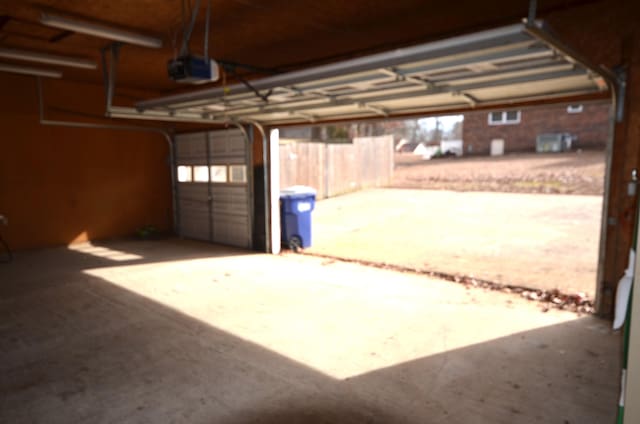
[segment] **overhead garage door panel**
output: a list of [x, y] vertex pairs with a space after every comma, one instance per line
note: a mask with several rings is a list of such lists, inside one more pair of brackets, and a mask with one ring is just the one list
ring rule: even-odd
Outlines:
[[507, 99], [516, 95], [525, 95], [528, 97], [541, 97], [547, 95], [553, 95], [556, 93], [562, 93], [582, 90], [589, 83], [584, 77], [578, 76], [562, 78], [551, 81], [543, 81], [514, 84], [512, 86], [499, 88], [491, 87], [471, 91], [472, 95], [476, 96], [481, 102], [485, 99], [489, 100], [493, 100], [506, 98]]
[[213, 204], [213, 213], [241, 216], [248, 216], [247, 192], [246, 187], [243, 185], [235, 187], [217, 186], [214, 185], [212, 190]]
[[234, 132], [225, 131], [223, 135], [218, 131], [213, 131], [208, 133], [209, 135], [209, 141], [212, 164], [228, 162], [230, 161], [234, 163], [244, 163], [246, 153], [245, 140], [243, 134], [239, 131], [232, 131]]
[[[268, 125], [310, 123], [349, 118], [387, 117], [412, 112], [470, 108], [489, 105], [499, 105], [539, 98], [557, 98], [598, 93], [609, 89], [601, 70], [587, 63], [556, 40], [537, 21], [535, 25], [517, 24], [378, 54], [273, 76], [227, 87], [217, 87], [140, 102], [136, 106], [145, 113], [159, 114], [169, 113], [174, 117], [192, 117], [211, 122], [257, 122]], [[215, 147], [230, 153], [233, 145], [221, 144]]]
[[176, 146], [176, 160], [179, 165], [207, 165], [206, 133], [197, 133], [193, 134], [186, 134], [178, 136]]
[[[180, 224], [180, 236], [200, 240], [209, 240], [210, 217], [207, 185], [200, 183], [180, 183], [178, 190], [178, 200], [177, 205], [179, 210]], [[185, 163], [189, 164], [193, 162], [200, 164], [203, 160], [197, 160], [193, 159]]]
[[246, 237], [243, 234], [248, 224], [247, 220], [241, 217], [229, 216], [218, 216], [216, 221], [219, 225], [214, 226], [213, 233], [213, 241], [217, 243], [233, 246], [248, 248], [250, 247], [247, 243]]
[[176, 156], [177, 166], [186, 168], [183, 174], [183, 181], [177, 183], [178, 201], [178, 222], [179, 234], [184, 237], [247, 248], [251, 247], [251, 193], [247, 174], [250, 161], [248, 142], [242, 132], [236, 129], [180, 135], [176, 137]]

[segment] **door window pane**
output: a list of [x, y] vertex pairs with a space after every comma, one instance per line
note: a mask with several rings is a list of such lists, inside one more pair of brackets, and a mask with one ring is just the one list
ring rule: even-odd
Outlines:
[[193, 169], [193, 178], [195, 182], [208, 182], [209, 180], [208, 167], [206, 166], [194, 166]]
[[227, 167], [224, 165], [215, 165], [210, 167], [210, 169], [211, 181], [214, 182], [219, 183], [223, 183], [227, 182]]
[[179, 182], [191, 182], [192, 180], [192, 173], [191, 166], [178, 166], [177, 169], [177, 178]]
[[230, 182], [235, 183], [242, 183], [246, 182], [246, 166], [244, 165], [231, 165], [230, 168]]

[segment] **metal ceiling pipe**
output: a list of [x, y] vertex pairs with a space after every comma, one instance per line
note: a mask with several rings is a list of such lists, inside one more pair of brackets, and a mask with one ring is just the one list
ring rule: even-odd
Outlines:
[[124, 29], [106, 25], [96, 22], [73, 18], [56, 14], [43, 12], [40, 18], [40, 22], [44, 25], [84, 34], [115, 41], [151, 48], [161, 48], [163, 43], [161, 39], [137, 33]]
[[[115, 95], [115, 91], [118, 67], [120, 49], [122, 44], [118, 42], [114, 42], [101, 50], [103, 81], [105, 89], [105, 116], [109, 118], [117, 118], [161, 121], [194, 122], [212, 124], [226, 124], [229, 120], [220, 121], [216, 121], [212, 119], [206, 118], [201, 114], [187, 113], [183, 112], [171, 113], [160, 111], [139, 111], [133, 108], [125, 107], [113, 106], [113, 99]], [[107, 49], [110, 53], [110, 60], [107, 62]]]
[[[121, 44], [119, 42], [115, 42], [106, 47], [101, 50], [102, 69], [103, 75], [103, 80], [105, 87], [105, 92], [106, 112], [110, 111], [112, 106], [115, 88], [115, 83], [117, 76], [118, 63]], [[109, 63], [107, 62], [106, 53], [107, 47], [110, 52], [110, 59]]]
[[76, 128], [95, 129], [104, 129], [124, 131], [150, 132], [162, 135], [167, 143], [169, 150], [170, 168], [172, 191], [172, 201], [173, 229], [177, 229], [177, 198], [175, 190], [176, 186], [174, 142], [172, 134], [165, 129], [159, 128], [124, 125], [102, 124], [84, 122], [53, 120], [45, 119], [44, 112], [44, 105], [42, 85], [40, 77], [36, 77], [38, 98], [39, 116], [39, 123], [42, 125]]
[[0, 63], [0, 72], [5, 72], [26, 75], [41, 77], [56, 78], [61, 78], [63, 73], [55, 70], [36, 68], [21, 66]]
[[18, 60], [27, 61], [56, 65], [73, 67], [85, 69], [96, 69], [97, 65], [94, 61], [76, 57], [63, 56], [45, 53], [9, 48], [0, 48], [0, 57]]

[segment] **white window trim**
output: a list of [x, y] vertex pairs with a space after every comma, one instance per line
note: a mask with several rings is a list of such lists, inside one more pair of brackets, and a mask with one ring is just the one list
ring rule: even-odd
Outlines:
[[500, 121], [492, 121], [492, 114], [499, 111], [489, 112], [487, 120], [488, 120], [488, 125], [513, 125], [521, 123], [521, 111], [519, 110], [516, 111], [518, 117], [514, 120], [507, 120], [507, 112], [513, 112], [513, 110], [508, 111], [500, 111], [502, 117]]
[[583, 105], [581, 104], [576, 104], [574, 105], [568, 105], [567, 108], [567, 113], [573, 114], [582, 113], [584, 109]]

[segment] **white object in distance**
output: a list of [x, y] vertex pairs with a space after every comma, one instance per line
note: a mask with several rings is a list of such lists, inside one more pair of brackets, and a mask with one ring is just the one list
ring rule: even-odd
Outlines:
[[161, 48], [163, 43], [161, 39], [133, 32], [123, 29], [105, 25], [104, 24], [57, 15], [43, 12], [41, 15], [40, 22], [45, 25], [75, 32], [121, 42], [145, 47], [156, 48]]
[[567, 112], [570, 113], [579, 113], [583, 112], [583, 105], [581, 104], [573, 104], [567, 106]]
[[618, 284], [616, 295], [615, 309], [613, 327], [614, 331], [620, 329], [624, 323], [629, 305], [629, 300], [633, 283], [633, 279], [635, 266], [635, 251], [630, 248], [628, 266]]
[[19, 60], [36, 62], [48, 64], [66, 66], [87, 69], [97, 69], [97, 64], [93, 61], [81, 58], [62, 56], [37, 52], [0, 47], [0, 57]]
[[0, 72], [5, 72], [19, 74], [37, 76], [52, 78], [62, 78], [62, 72], [54, 70], [47, 69], [26, 67], [6, 64], [0, 64]]

